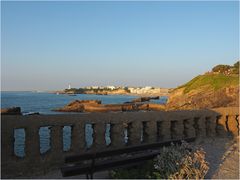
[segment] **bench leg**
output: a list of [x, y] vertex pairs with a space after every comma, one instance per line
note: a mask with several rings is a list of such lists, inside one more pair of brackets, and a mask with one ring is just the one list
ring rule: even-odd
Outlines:
[[86, 175], [86, 179], [89, 179], [89, 177], [87, 173]]
[[93, 179], [93, 173], [90, 174], [90, 179]]

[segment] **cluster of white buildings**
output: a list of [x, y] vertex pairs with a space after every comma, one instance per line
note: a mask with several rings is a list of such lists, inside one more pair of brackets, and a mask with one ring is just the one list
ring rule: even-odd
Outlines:
[[[89, 90], [94, 90], [98, 89], [100, 90], [102, 89], [107, 90], [105, 89], [112, 90], [121, 89], [125, 89], [129, 90], [130, 93], [135, 94], [168, 94], [169, 89], [167, 88], [161, 88], [148, 86], [144, 87], [126, 87], [112, 86], [108, 85], [110, 86], [88, 86], [83, 88]], [[69, 85], [68, 89], [69, 89], [72, 87]]]
[[105, 89], [114, 90], [119, 88], [120, 87], [112, 86], [105, 86], [107, 87], [99, 86], [87, 86], [89, 87], [85, 87], [85, 89]]
[[162, 94], [166, 93], [166, 94], [168, 93], [168, 89], [166, 88], [157, 88], [149, 86], [145, 86], [147, 87], [138, 87], [136, 88], [134, 87], [130, 87], [127, 89], [131, 92], [129, 93], [138, 94]]

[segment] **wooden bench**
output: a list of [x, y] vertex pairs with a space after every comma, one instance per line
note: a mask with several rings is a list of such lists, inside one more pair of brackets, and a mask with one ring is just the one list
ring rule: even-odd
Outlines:
[[[87, 178], [93, 178], [93, 174], [98, 171], [109, 170], [116, 168], [127, 167], [137, 165], [142, 162], [152, 159], [159, 154], [159, 148], [164, 146], [168, 146], [172, 143], [176, 144], [180, 144], [183, 140], [175, 140], [173, 141], [161, 142], [157, 143], [134, 146], [124, 148], [93, 153], [86, 153], [81, 155], [77, 155], [69, 156], [65, 158], [65, 165], [61, 168], [62, 176], [65, 177], [83, 174], [86, 174]], [[188, 138], [183, 141], [191, 142], [195, 140], [195, 138]]]

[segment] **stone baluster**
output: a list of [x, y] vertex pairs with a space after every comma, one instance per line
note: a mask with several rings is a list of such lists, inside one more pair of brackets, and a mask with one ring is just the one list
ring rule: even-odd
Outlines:
[[63, 127], [61, 126], [55, 126], [51, 127], [51, 155], [50, 153], [51, 158], [50, 158], [53, 163], [54, 161], [54, 164], [60, 164], [58, 163], [63, 162], [63, 158], [65, 158], [62, 156], [63, 150]]
[[171, 139], [174, 140], [178, 140], [183, 138], [183, 134], [184, 128], [183, 121], [181, 120], [174, 120], [176, 121], [171, 121], [171, 129], [170, 127], [171, 133]]
[[105, 123], [101, 122], [97, 122], [97, 123], [93, 125], [94, 132], [93, 137], [93, 144], [92, 148], [97, 151], [102, 150], [105, 148], [106, 148], [105, 133], [106, 127]]
[[146, 125], [147, 125], [146, 128], [146, 132], [148, 136], [148, 143], [152, 143], [157, 142], [157, 121], [153, 120], [149, 121], [148, 121]]
[[227, 135], [228, 129], [226, 121], [227, 121], [225, 113], [224, 115], [221, 115], [217, 117], [216, 116], [217, 120], [216, 118], [217, 123], [216, 121], [217, 124], [216, 131], [217, 136], [224, 137]]
[[80, 123], [80, 122], [75, 124], [72, 126], [72, 130], [71, 147], [71, 151], [77, 154], [78, 153], [83, 151], [85, 147], [85, 131], [84, 127], [85, 129], [84, 123]]
[[206, 137], [206, 120], [204, 116], [202, 116], [198, 118], [195, 118], [195, 124], [196, 122], [195, 126], [194, 124], [196, 132], [196, 136], [199, 138]]
[[218, 117], [214, 116], [208, 116], [210, 117], [205, 117], [206, 132], [206, 136], [209, 137], [217, 136], [216, 135], [216, 126], [217, 128], [216, 119]]
[[40, 142], [39, 131], [39, 127], [34, 127], [33, 126], [25, 128], [25, 145], [26, 159], [32, 162], [33, 163], [39, 163], [41, 155], [40, 154]]
[[2, 161], [1, 167], [4, 168], [10, 163], [7, 162], [11, 162], [13, 160], [14, 156], [14, 129], [12, 128], [5, 128], [2, 126], [1, 134], [2, 138], [1, 145], [1, 163]]
[[192, 119], [185, 119], [184, 121], [183, 119], [184, 130], [183, 132], [184, 138], [192, 138], [196, 137], [196, 134], [194, 126], [194, 120]]
[[111, 141], [110, 147], [113, 148], [120, 148], [125, 146], [124, 137], [124, 130], [123, 123], [119, 122], [121, 123], [117, 123], [111, 124], [111, 129], [110, 133]]
[[171, 121], [165, 120], [163, 121], [159, 121], [161, 122], [161, 126], [159, 130], [160, 131], [160, 135], [162, 136], [160, 140], [161, 141], [167, 141], [171, 140]]
[[238, 136], [239, 134], [239, 125], [237, 120], [237, 116], [235, 115], [229, 115], [228, 118], [227, 122], [229, 131], [235, 136]]
[[129, 139], [130, 145], [137, 145], [141, 143], [141, 135], [142, 127], [142, 123], [143, 122], [139, 121], [135, 120], [137, 121], [132, 121], [131, 129], [130, 127], [129, 130]]

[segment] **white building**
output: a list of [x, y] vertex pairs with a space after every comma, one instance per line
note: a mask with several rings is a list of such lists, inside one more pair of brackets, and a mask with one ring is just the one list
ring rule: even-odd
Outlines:
[[99, 89], [99, 87], [97, 86], [93, 86], [90, 88], [95, 89]]
[[110, 89], [113, 90], [117, 88], [114, 86], [107, 86], [107, 89]]

